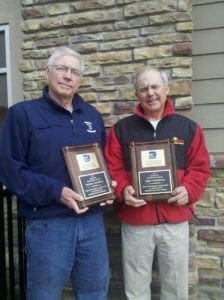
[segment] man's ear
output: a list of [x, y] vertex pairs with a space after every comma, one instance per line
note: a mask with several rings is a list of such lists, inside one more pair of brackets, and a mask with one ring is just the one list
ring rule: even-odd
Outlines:
[[166, 89], [167, 91], [167, 95], [169, 95], [170, 89], [168, 84]]
[[48, 67], [46, 67], [45, 72], [45, 77], [48, 81], [48, 75], [50, 71]]

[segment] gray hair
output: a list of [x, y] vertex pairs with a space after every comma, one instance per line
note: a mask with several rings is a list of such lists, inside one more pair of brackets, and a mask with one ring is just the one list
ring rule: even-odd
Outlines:
[[81, 71], [83, 75], [84, 67], [84, 65], [83, 60], [80, 54], [72, 49], [67, 47], [59, 47], [52, 53], [48, 60], [48, 61], [47, 65], [49, 69], [52, 65], [54, 65], [56, 60], [60, 57], [65, 56], [70, 56], [74, 57], [79, 61], [81, 66]]
[[163, 82], [164, 82], [167, 86], [169, 82], [167, 73], [164, 71], [157, 68], [154, 68], [149, 66], [145, 66], [143, 67], [134, 74], [133, 78], [133, 82], [135, 90], [137, 90], [138, 82], [139, 77], [144, 73], [148, 71], [154, 71], [159, 73]]

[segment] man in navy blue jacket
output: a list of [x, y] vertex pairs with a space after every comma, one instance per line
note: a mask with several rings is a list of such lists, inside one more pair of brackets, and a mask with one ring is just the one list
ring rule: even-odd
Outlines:
[[65, 284], [70, 276], [76, 300], [106, 300], [109, 280], [108, 255], [103, 222], [103, 208], [99, 205], [89, 208], [80, 209], [76, 202], [82, 200], [81, 195], [72, 190], [71, 184], [62, 153], [62, 147], [68, 145], [82, 145], [94, 143], [99, 143], [104, 148], [106, 136], [102, 118], [95, 108], [84, 101], [77, 92], [80, 85], [83, 72], [83, 63], [79, 54], [71, 49], [63, 47], [58, 49], [49, 57], [46, 73], [48, 84], [44, 89], [42, 97], [16, 104], [9, 109], [1, 130], [0, 141], [0, 167], [1, 181], [19, 198], [19, 214], [27, 220], [26, 234], [27, 272], [27, 300], [54, 300], [59, 299]]

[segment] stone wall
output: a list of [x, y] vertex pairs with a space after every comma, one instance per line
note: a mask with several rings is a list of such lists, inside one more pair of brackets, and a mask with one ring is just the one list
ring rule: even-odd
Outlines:
[[[146, 1], [142, 0], [90, 0], [86, 1], [30, 0], [21, 0], [23, 21], [22, 28], [24, 34], [23, 49], [23, 58], [20, 64], [20, 68], [23, 73], [24, 99], [30, 99], [39, 96], [45, 81], [44, 70], [48, 57], [54, 48], [62, 45], [66, 45], [73, 48], [83, 55], [85, 63], [85, 73], [80, 91], [81, 95], [101, 112], [108, 128], [121, 118], [132, 112], [135, 104], [135, 98], [132, 86], [132, 74], [143, 65], [157, 66], [165, 70], [170, 78], [170, 96], [178, 112], [190, 116], [191, 109], [193, 104], [191, 93], [192, 31], [191, 0]], [[209, 183], [206, 191], [196, 209], [197, 217], [191, 225], [190, 269], [189, 273], [190, 281], [190, 299], [196, 299], [196, 294], [203, 299], [219, 299], [224, 287], [223, 276], [224, 205], [224, 171], [223, 156], [211, 155], [213, 175]], [[108, 209], [105, 220], [107, 229], [111, 263], [111, 280], [110, 299], [124, 299], [120, 249], [120, 224], [114, 217], [112, 211]], [[156, 260], [152, 287], [154, 299], [158, 299], [159, 283]]]
[[191, 12], [191, 1], [182, 0], [176, 1], [149, 1], [115, 0], [66, 1], [44, 0], [21, 0], [23, 21], [22, 28], [24, 33], [23, 52], [23, 59], [20, 67], [24, 75], [24, 95], [26, 99], [39, 96], [45, 79], [43, 72], [47, 58], [55, 46], [66, 45], [71, 46], [83, 55], [85, 63], [85, 73], [81, 90], [82, 96], [88, 101], [93, 103], [104, 115], [105, 122], [108, 127], [124, 115], [132, 111], [135, 99], [132, 87], [132, 76], [135, 71], [145, 64], [162, 67], [166, 70], [171, 80], [170, 87], [170, 95], [174, 101], [177, 109], [186, 111], [192, 107], [191, 88], [191, 53], [192, 49], [191, 34], [192, 29]]
[[196, 207], [196, 215], [197, 217], [194, 222], [195, 226], [195, 231], [196, 241], [195, 250], [196, 254], [195, 259], [195, 263], [198, 273], [198, 283], [197, 287], [198, 299], [203, 300], [211, 299], [218, 300], [224, 299], [224, 153], [210, 154], [211, 166], [211, 177], [208, 183], [207, 188]]

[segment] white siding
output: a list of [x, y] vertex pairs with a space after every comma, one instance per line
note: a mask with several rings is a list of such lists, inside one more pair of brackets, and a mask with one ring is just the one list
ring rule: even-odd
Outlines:
[[200, 123], [204, 131], [209, 151], [215, 153], [224, 151], [224, 68], [224, 1], [198, 0], [193, 2], [193, 21], [194, 25], [193, 38], [193, 72], [192, 93], [194, 101], [194, 107], [192, 113], [193, 118]]

